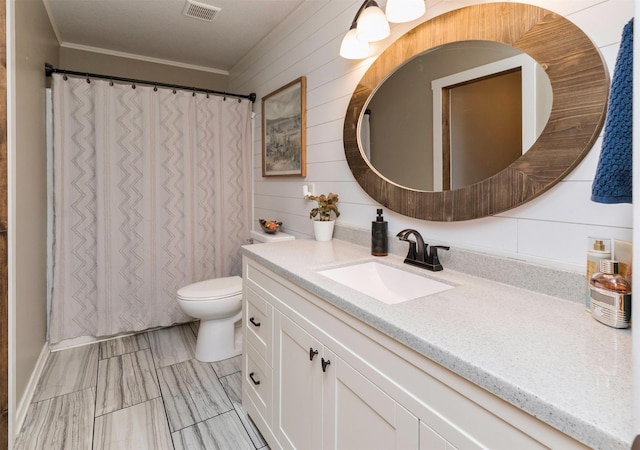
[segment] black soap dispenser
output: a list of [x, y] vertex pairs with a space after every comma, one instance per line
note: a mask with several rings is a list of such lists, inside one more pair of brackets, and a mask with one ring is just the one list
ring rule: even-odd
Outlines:
[[388, 223], [384, 221], [382, 216], [383, 210], [381, 209], [377, 209], [377, 220], [372, 222], [372, 231], [371, 252], [373, 256], [388, 256]]

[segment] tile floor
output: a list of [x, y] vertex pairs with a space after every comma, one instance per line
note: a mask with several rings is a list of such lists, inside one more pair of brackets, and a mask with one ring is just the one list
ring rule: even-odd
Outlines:
[[14, 449], [36, 450], [115, 449], [121, 450], [206, 449], [268, 449], [267, 444], [241, 408], [241, 356], [215, 363], [201, 363], [194, 358], [197, 324], [185, 324], [100, 343], [60, 351], [50, 354]]

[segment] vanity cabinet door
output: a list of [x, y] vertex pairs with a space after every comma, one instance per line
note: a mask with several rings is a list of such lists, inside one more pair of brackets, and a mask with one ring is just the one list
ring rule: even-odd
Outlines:
[[321, 360], [323, 352], [321, 343], [284, 315], [275, 311], [275, 352], [274, 376], [275, 384], [274, 421], [275, 433], [280, 444], [285, 449], [319, 449], [322, 445], [322, 377]]
[[340, 358], [325, 349], [325, 359], [330, 361], [325, 374], [325, 386], [323, 410], [323, 449], [395, 449], [400, 450], [419, 449], [419, 420], [369, 380]]
[[445, 439], [424, 423], [420, 421], [420, 450], [456, 450], [456, 447], [455, 447]]

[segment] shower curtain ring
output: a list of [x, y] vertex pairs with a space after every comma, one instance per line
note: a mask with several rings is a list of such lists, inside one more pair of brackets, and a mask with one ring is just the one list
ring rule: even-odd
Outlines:
[[110, 78], [109, 86], [113, 87], [112, 86], [114, 85], [113, 81], [113, 77]]
[[86, 76], [86, 80], [87, 84], [90, 84], [91, 81], [90, 80], [88, 72], [85, 76]]
[[155, 91], [153, 92], [157, 92], [158, 90], [157, 84], [155, 85], [153, 90]]

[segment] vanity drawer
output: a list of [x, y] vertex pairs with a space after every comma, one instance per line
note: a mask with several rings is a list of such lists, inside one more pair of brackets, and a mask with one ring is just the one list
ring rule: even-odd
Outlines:
[[271, 424], [272, 406], [272, 370], [252, 346], [251, 344], [247, 344], [243, 363], [243, 397], [246, 396], [252, 404], [253, 408], [249, 408], [249, 410], [255, 409], [262, 418], [267, 424]]
[[246, 329], [246, 338], [248, 343], [252, 345], [255, 350], [265, 361], [270, 366], [272, 366], [273, 313], [273, 309], [272, 305], [268, 303], [250, 287], [246, 287], [245, 292], [246, 300], [244, 321]]

